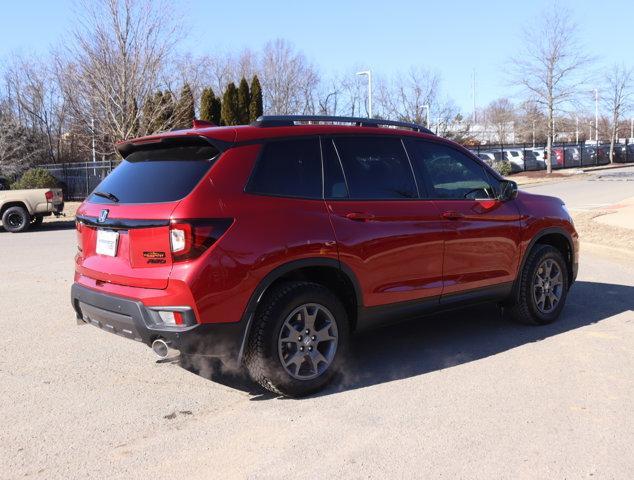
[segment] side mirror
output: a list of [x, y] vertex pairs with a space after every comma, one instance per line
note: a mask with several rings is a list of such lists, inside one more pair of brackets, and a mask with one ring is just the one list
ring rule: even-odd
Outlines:
[[512, 200], [516, 198], [518, 194], [518, 186], [516, 182], [508, 180], [503, 180], [500, 184], [500, 190], [499, 201], [508, 201]]

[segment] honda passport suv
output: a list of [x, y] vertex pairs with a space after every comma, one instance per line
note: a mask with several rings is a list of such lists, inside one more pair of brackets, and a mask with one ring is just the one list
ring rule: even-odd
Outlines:
[[279, 395], [302, 396], [323, 388], [341, 368], [350, 336], [365, 329], [450, 308], [484, 302], [497, 302], [520, 322], [541, 325], [558, 319], [577, 273], [579, 236], [561, 199], [518, 191], [516, 183], [504, 179], [469, 151], [416, 125], [382, 120], [336, 117], [264, 116], [249, 126], [217, 127], [195, 120], [193, 128], [127, 141], [116, 145], [123, 161], [82, 204], [77, 213], [78, 248], [72, 298], [78, 321], [145, 343], [163, 358], [171, 348], [184, 355], [202, 355], [245, 368], [253, 380]]

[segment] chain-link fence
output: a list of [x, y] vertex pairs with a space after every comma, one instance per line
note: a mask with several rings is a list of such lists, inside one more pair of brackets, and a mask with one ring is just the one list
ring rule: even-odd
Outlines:
[[63, 190], [65, 200], [83, 200], [112, 170], [117, 164], [117, 162], [109, 161], [98, 161], [96, 162], [85, 162], [43, 165], [39, 166], [49, 171], [58, 181]]
[[[494, 166], [499, 163], [508, 162], [512, 173], [527, 171], [546, 170], [546, 145], [516, 144], [514, 145], [483, 145], [469, 148], [472, 152], [490, 165]], [[587, 167], [605, 165], [610, 163], [610, 144], [587, 143], [557, 143], [552, 146], [551, 163], [553, 169], [574, 168]], [[613, 163], [634, 163], [634, 143], [627, 142], [615, 144]]]

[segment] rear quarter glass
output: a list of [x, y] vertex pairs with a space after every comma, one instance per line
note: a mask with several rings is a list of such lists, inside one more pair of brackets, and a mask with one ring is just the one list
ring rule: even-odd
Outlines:
[[[209, 170], [219, 153], [213, 146], [206, 144], [184, 145], [139, 150], [131, 153], [99, 184], [95, 191], [103, 192], [114, 195], [118, 200], [118, 204], [139, 203], [154, 203], [178, 201], [188, 195]], [[111, 204], [112, 200], [92, 194], [89, 199], [90, 203]]]

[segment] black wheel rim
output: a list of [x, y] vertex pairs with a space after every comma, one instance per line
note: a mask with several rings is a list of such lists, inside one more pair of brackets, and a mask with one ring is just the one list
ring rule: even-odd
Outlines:
[[23, 221], [23, 218], [21, 214], [17, 213], [12, 213], [8, 215], [7, 220], [8, 225], [13, 228], [18, 228], [22, 225]]

